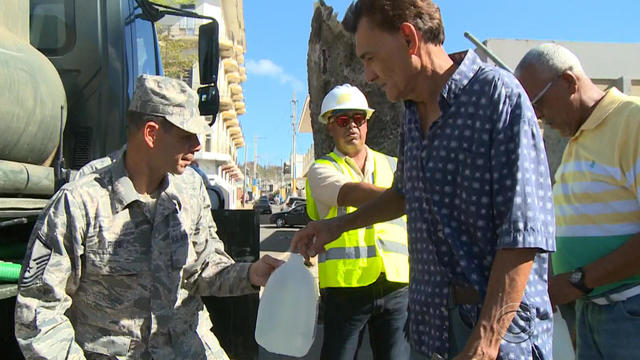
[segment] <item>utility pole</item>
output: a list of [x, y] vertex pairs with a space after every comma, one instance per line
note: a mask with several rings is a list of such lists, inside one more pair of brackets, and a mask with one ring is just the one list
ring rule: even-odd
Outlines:
[[[253, 183], [255, 182], [257, 183], [256, 178], [257, 180], [257, 139], [258, 139], [257, 135], [254, 135], [254, 153], [253, 172], [253, 178], [252, 185], [253, 187]], [[254, 197], [255, 197], [256, 190], [252, 188], [252, 189]]]
[[296, 105], [297, 103], [295, 91], [294, 92], [292, 101], [292, 128], [293, 140], [292, 142], [293, 146], [291, 168], [291, 196], [297, 196], [296, 185], [296, 174], [295, 172], [297, 156], [296, 155]]
[[[257, 148], [258, 150], [258, 145], [257, 143], [258, 139], [265, 139], [265, 137], [261, 136], [254, 135], [254, 152], [253, 173], [253, 178], [255, 181], [257, 178], [257, 165], [258, 155]], [[253, 191], [253, 196], [255, 200], [256, 191]], [[259, 185], [256, 180], [256, 186], [257, 188]], [[253, 182], [252, 185], [253, 187]]]
[[244, 208], [246, 196], [246, 192], [247, 172], [247, 152], [248, 148], [245, 144], [244, 151], [244, 157], [243, 176], [243, 183], [242, 198], [242, 202]]

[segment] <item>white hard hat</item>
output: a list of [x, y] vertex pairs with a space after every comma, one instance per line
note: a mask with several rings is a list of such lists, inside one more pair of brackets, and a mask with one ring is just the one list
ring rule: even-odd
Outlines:
[[363, 93], [356, 87], [349, 84], [344, 84], [334, 87], [324, 98], [321, 107], [321, 113], [318, 119], [321, 123], [326, 124], [331, 111], [340, 109], [349, 110], [362, 110], [366, 112], [366, 118], [369, 119], [373, 113], [374, 109], [369, 108], [367, 100]]

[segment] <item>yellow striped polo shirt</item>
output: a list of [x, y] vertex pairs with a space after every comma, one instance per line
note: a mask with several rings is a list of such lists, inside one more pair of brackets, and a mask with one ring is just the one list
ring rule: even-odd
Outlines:
[[[554, 274], [567, 272], [588, 264], [620, 247], [628, 238], [640, 232], [640, 98], [625, 95], [614, 88], [609, 90], [579, 130], [570, 140], [564, 152], [561, 165], [556, 172], [553, 193], [556, 221], [557, 249], [552, 257]], [[594, 296], [623, 285], [640, 283], [640, 275], [597, 288], [589, 295]]]

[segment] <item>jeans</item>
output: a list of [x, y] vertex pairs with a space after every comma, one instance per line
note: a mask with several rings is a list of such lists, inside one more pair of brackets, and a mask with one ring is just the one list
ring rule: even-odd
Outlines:
[[600, 305], [581, 299], [576, 302], [577, 349], [575, 357], [579, 360], [604, 359], [611, 360], [636, 359], [640, 357], [640, 309], [640, 294], [626, 300], [605, 305]]
[[352, 288], [328, 288], [322, 289], [322, 299], [324, 306], [324, 335], [321, 353], [321, 359], [332, 360], [352, 360], [357, 357], [357, 353], [362, 341], [365, 325], [368, 325], [370, 341], [374, 359], [404, 360], [409, 358], [410, 350], [405, 332], [405, 327], [407, 319], [408, 295], [408, 288], [406, 284], [388, 282], [382, 274], [377, 281], [367, 286]]

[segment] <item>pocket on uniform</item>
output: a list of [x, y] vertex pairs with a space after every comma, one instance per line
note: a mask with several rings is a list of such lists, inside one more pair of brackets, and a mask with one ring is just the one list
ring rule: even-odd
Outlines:
[[190, 244], [189, 243], [189, 237], [186, 232], [182, 231], [171, 235], [171, 255], [172, 265], [174, 269], [181, 269], [188, 263], [189, 251]]
[[109, 251], [85, 251], [86, 263], [86, 273], [93, 274], [112, 275], [117, 276], [134, 275], [143, 272], [148, 265], [147, 262], [137, 261], [121, 254]]

